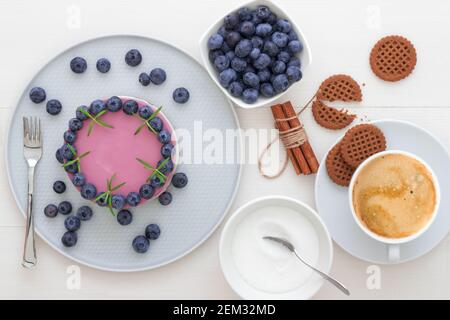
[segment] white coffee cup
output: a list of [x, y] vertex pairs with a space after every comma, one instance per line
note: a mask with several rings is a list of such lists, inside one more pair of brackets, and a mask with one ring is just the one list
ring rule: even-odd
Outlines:
[[[440, 187], [436, 176], [434, 172], [426, 162], [417, 156], [408, 152], [397, 150], [390, 150], [375, 154], [364, 161], [353, 174], [349, 187], [349, 202], [353, 218], [359, 227], [369, 236], [374, 239], [387, 245], [387, 252], [389, 263], [397, 263], [400, 259], [400, 245], [415, 240], [427, 231], [435, 219], [438, 212], [440, 201]], [[353, 203], [353, 190], [360, 172], [364, 168], [374, 159], [387, 155], [388, 154], [398, 154], [407, 156], [416, 160], [422, 164], [429, 172], [432, 178], [433, 183], [435, 187], [436, 199], [435, 207], [432, 216], [424, 227], [417, 232], [409, 236], [400, 238], [390, 238], [381, 236], [375, 233], [362, 223], [355, 211]]]

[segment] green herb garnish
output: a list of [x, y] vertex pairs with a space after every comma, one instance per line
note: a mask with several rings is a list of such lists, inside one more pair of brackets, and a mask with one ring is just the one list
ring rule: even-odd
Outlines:
[[108, 112], [108, 110], [104, 110], [100, 112], [95, 116], [92, 115], [87, 111], [83, 109], [80, 109], [81, 112], [85, 115], [92, 120], [89, 125], [88, 128], [88, 135], [89, 137], [91, 133], [95, 124], [97, 124], [100, 126], [110, 128], [115, 128], [111, 125], [110, 125], [102, 120], [101, 121], [100, 117]]
[[67, 144], [68, 148], [70, 149], [72, 153], [75, 157], [75, 159], [69, 161], [63, 164], [63, 168], [65, 168], [75, 163], [77, 164], [78, 173], [79, 172], [81, 172], [81, 169], [80, 160], [84, 157], [90, 154], [90, 151], [88, 151], [78, 156], [76, 151], [71, 144]]
[[160, 170], [165, 166], [170, 159], [171, 158], [167, 158], [156, 168], [155, 168], [145, 161], [139, 158], [136, 158], [136, 160], [140, 163], [146, 168], [152, 172], [150, 176], [148, 177], [146, 181], [150, 181], [155, 175], [163, 182], [165, 182], [167, 178]]
[[147, 126], [156, 136], [157, 132], [154, 129], [150, 124], [150, 121], [155, 118], [162, 108], [162, 106], [161, 106], [154, 111], [148, 119], [144, 119], [139, 116], [138, 116], [140, 120], [142, 120], [143, 123], [137, 128], [134, 134], [137, 135], [143, 128]]
[[113, 181], [117, 174], [113, 174], [111, 178], [106, 180], [107, 191], [99, 195], [95, 200], [95, 202], [99, 201], [100, 200], [104, 200], [107, 204], [109, 210], [112, 215], [115, 216], [112, 205], [112, 194], [115, 190], [116, 191], [122, 187], [127, 183], [125, 182], [118, 184], [120, 185], [114, 186], [112, 185]]

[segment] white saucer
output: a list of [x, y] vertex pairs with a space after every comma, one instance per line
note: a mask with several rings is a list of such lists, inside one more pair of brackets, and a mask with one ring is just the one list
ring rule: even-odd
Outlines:
[[[347, 252], [360, 259], [379, 264], [389, 264], [386, 245], [367, 236], [357, 225], [352, 216], [348, 201], [348, 188], [341, 187], [332, 182], [328, 175], [324, 157], [316, 178], [315, 191], [316, 206], [319, 214], [324, 221], [334, 241]], [[446, 189], [450, 184], [450, 156], [445, 147], [429, 132], [411, 123], [395, 120], [380, 120], [371, 122], [380, 128], [386, 136], [388, 150], [392, 149], [410, 152], [418, 156], [428, 163], [435, 173], [442, 189], [442, 194], [446, 194]], [[450, 230], [450, 197], [442, 197], [438, 214], [432, 226], [421, 236], [412, 242], [400, 245], [401, 254], [399, 263], [410, 261], [419, 257], [430, 251], [441, 242]], [[340, 141], [341, 137], [336, 143]]]

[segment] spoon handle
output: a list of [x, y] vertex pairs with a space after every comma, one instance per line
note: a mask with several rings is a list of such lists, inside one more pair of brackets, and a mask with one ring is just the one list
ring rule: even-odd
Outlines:
[[304, 263], [306, 265], [315, 271], [321, 276], [325, 279], [329, 281], [331, 283], [341, 291], [348, 296], [350, 295], [350, 293], [348, 289], [341, 283], [337, 280], [319, 270], [314, 267], [301, 258], [299, 254], [294, 250], [294, 253], [298, 259]]

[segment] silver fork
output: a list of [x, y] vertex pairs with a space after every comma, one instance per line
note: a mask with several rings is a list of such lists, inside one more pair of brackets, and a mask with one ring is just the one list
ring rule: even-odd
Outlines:
[[23, 117], [23, 132], [24, 152], [24, 156], [28, 165], [28, 193], [27, 218], [22, 266], [26, 268], [33, 268], [37, 262], [35, 246], [34, 231], [33, 198], [34, 180], [34, 174], [35, 168], [42, 155], [42, 147], [41, 124], [40, 119], [33, 117], [28, 117], [30, 118]]

